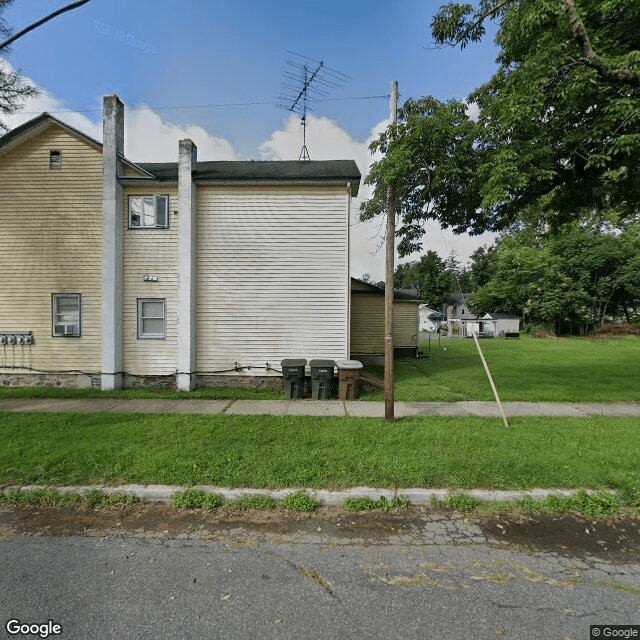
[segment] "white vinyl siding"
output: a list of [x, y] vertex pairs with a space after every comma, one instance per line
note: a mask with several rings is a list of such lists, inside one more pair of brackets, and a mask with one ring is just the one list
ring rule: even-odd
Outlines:
[[[5, 367], [24, 366], [37, 371], [82, 371], [98, 374], [101, 364], [102, 223], [102, 158], [100, 150], [53, 124], [35, 132], [0, 156], [0, 224], [2, 231], [0, 266], [3, 282], [0, 292], [0, 329], [23, 329], [33, 331], [33, 345], [7, 352], [1, 360]], [[82, 336], [71, 341], [54, 337], [52, 330], [52, 295], [67, 292], [82, 294]], [[51, 151], [60, 151], [62, 161], [58, 169], [50, 169]]]
[[321, 358], [343, 358], [347, 357], [348, 271], [348, 230], [346, 187], [250, 187], [214, 187], [201, 185], [198, 192], [197, 269], [197, 368], [200, 373], [234, 370], [236, 362], [244, 374], [264, 374], [266, 363], [279, 369], [281, 359], [290, 357]]
[[[177, 277], [178, 217], [172, 212], [177, 211], [177, 187], [168, 188], [157, 185], [125, 187], [123, 191], [122, 216], [123, 228], [123, 370], [128, 374], [140, 376], [145, 375], [170, 375], [176, 373], [177, 317]], [[169, 229], [129, 229], [129, 196], [152, 196], [159, 193], [169, 194], [168, 205]], [[139, 299], [150, 299], [165, 300], [164, 339], [139, 339]]]

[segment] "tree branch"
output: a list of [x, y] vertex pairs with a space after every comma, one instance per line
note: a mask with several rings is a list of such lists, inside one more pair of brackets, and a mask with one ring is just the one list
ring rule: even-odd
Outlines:
[[31, 31], [52, 19], [63, 13], [79, 7], [89, 2], [89, 0], [77, 0], [57, 10], [27, 27], [10, 37], [0, 44], [0, 51], [7, 47], [16, 40]]
[[602, 78], [618, 82], [640, 86], [640, 73], [635, 72], [630, 69], [612, 67], [605, 59], [595, 53], [592, 47], [584, 25], [577, 11], [574, 0], [562, 0], [563, 5], [565, 10], [568, 15], [571, 26], [572, 33], [582, 52], [582, 62], [588, 66], [596, 70]]

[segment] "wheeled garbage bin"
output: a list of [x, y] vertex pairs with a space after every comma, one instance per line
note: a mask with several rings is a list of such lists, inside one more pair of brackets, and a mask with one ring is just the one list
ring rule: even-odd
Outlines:
[[357, 400], [359, 396], [360, 371], [363, 367], [362, 362], [355, 360], [337, 360], [336, 365], [338, 369], [338, 398], [341, 400]]
[[281, 361], [284, 391], [285, 397], [292, 399], [297, 399], [304, 398], [304, 386], [306, 359], [286, 359]]
[[315, 359], [308, 362], [311, 369], [311, 383], [312, 399], [317, 400], [324, 400], [334, 398], [334, 370], [335, 362], [331, 360]]

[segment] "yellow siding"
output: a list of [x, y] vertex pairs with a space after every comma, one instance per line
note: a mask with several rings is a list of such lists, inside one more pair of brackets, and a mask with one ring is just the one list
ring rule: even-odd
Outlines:
[[263, 374], [266, 363], [279, 368], [281, 359], [289, 357], [321, 358], [345, 358], [347, 354], [348, 276], [348, 220], [344, 187], [199, 187], [198, 198], [197, 315], [197, 370], [203, 373], [233, 369], [236, 362], [249, 374]]
[[[351, 313], [351, 354], [384, 354], [384, 296], [378, 295], [357, 294], [352, 296]], [[416, 347], [416, 339], [418, 303], [395, 301], [394, 306], [394, 347]]]
[[[35, 343], [29, 347], [0, 347], [0, 373], [11, 371], [5, 367], [21, 365], [41, 371], [79, 370], [91, 373], [99, 373], [101, 366], [102, 217], [102, 157], [99, 150], [53, 124], [0, 157], [0, 273], [3, 277], [0, 292], [0, 330], [32, 330]], [[82, 336], [78, 338], [52, 338], [51, 297], [53, 293], [82, 293]], [[50, 150], [61, 150], [61, 169], [49, 169]]]
[[[177, 313], [177, 274], [178, 216], [173, 212], [178, 210], [177, 187], [158, 184], [123, 188], [123, 282], [123, 370], [130, 375], [167, 375], [176, 373]], [[128, 196], [149, 194], [169, 195], [169, 229], [128, 229]], [[162, 298], [166, 300], [165, 339], [137, 339], [137, 298]], [[144, 281], [144, 275], [157, 277], [159, 281]]]

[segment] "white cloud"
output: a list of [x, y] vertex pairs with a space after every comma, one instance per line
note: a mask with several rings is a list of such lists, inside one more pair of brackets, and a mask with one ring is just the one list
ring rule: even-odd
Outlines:
[[[178, 146], [179, 139], [191, 138], [198, 148], [198, 159], [203, 160], [235, 160], [235, 153], [229, 141], [209, 134], [201, 127], [193, 125], [181, 125], [163, 121], [161, 117], [146, 106], [129, 109], [125, 107], [125, 154], [131, 161], [148, 162], [177, 162]], [[39, 87], [40, 91], [39, 95], [25, 100], [23, 108], [15, 114], [2, 117], [5, 124], [12, 129], [46, 111], [64, 122], [101, 142], [102, 140], [101, 100], [97, 101], [96, 110], [92, 114], [98, 121], [94, 122], [83, 113], [71, 110], [60, 100], [45, 89]], [[3, 61], [10, 71], [12, 67], [8, 62]], [[24, 78], [33, 84], [31, 80]]]
[[187, 138], [191, 139], [197, 146], [199, 160], [235, 160], [235, 153], [230, 141], [211, 135], [200, 126], [192, 125], [181, 125], [163, 121], [159, 115], [146, 106], [130, 110], [125, 110], [125, 155], [134, 162], [177, 162], [178, 146], [178, 141]]

